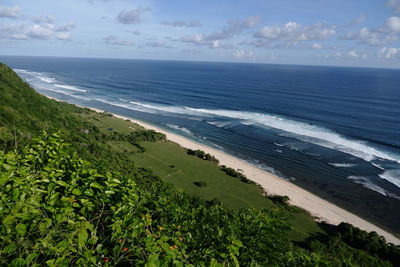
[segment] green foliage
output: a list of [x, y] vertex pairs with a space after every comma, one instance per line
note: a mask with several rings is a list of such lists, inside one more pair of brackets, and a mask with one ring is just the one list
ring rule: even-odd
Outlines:
[[10, 262], [33, 265], [45, 263], [52, 266], [67, 264], [96, 264], [100, 261], [105, 261], [115, 264], [143, 264], [147, 262], [178, 263], [208, 263], [212, 261], [229, 264], [241, 262], [255, 262], [268, 264], [281, 262], [289, 243], [282, 236], [287, 229], [283, 215], [279, 211], [247, 209], [235, 212], [230, 211], [218, 206], [191, 205], [190, 198], [183, 194], [170, 194], [162, 185], [155, 183], [146, 191], [139, 189], [133, 179], [124, 177], [116, 173], [101, 174], [87, 162], [82, 160], [75, 154], [69, 154], [63, 141], [56, 135], [43, 134], [40, 139], [35, 139], [33, 144], [23, 149], [22, 153], [9, 152], [0, 154], [1, 177], [0, 175], [0, 217], [3, 218], [0, 228], [0, 266]]
[[203, 152], [205, 151], [200, 150], [196, 150], [188, 149], [187, 152], [188, 155], [193, 155], [198, 157], [204, 160], [205, 160], [217, 163], [218, 165], [219, 161], [219, 160], [215, 158], [215, 157], [208, 153]]
[[400, 266], [400, 247], [396, 247], [394, 244], [389, 244], [385, 241], [384, 237], [380, 236], [375, 232], [371, 232], [369, 233], [360, 229], [359, 228], [347, 223], [340, 223], [336, 228], [334, 234], [337, 238], [341, 240], [355, 248], [363, 250], [373, 255], [377, 255], [381, 258], [389, 261], [395, 266]]
[[288, 203], [290, 199], [288, 196], [270, 195], [272, 196], [268, 196], [268, 198], [272, 200], [275, 203], [281, 205], [288, 205]]
[[241, 181], [245, 183], [251, 184], [253, 183], [254, 185], [254, 182], [248, 179], [244, 174], [240, 172], [235, 170], [235, 169], [228, 167], [224, 165], [223, 165], [219, 168], [228, 175], [239, 179]]

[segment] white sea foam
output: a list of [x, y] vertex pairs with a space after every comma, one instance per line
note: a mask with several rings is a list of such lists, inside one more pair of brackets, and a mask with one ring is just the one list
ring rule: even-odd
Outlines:
[[51, 77], [37, 76], [37, 78], [41, 80], [42, 81], [43, 81], [47, 83], [52, 83], [56, 82], [56, 79]]
[[152, 113], [154, 114], [157, 112], [149, 110], [144, 110], [143, 108], [136, 106], [126, 102], [127, 103], [124, 103], [113, 101], [108, 100], [99, 98], [94, 98], [93, 100], [104, 103], [109, 105], [116, 106], [127, 109], [142, 112]]
[[170, 124], [165, 124], [170, 128], [184, 132], [188, 134], [193, 135], [193, 133], [188, 129], [184, 127]]
[[207, 123], [217, 127], [219, 128], [223, 128], [229, 125], [230, 123], [231, 122], [217, 121], [206, 121]]
[[244, 125], [251, 126], [249, 125], [253, 125], [256, 123], [253, 121], [249, 120], [246, 120], [239, 122]]
[[387, 196], [388, 194], [383, 188], [379, 186], [372, 183], [368, 178], [359, 176], [350, 176], [347, 178], [351, 180], [354, 182], [363, 186], [365, 186], [364, 187], [377, 192], [383, 195]]
[[94, 100], [92, 98], [79, 95], [69, 95], [75, 98], [87, 101], [89, 101]]
[[69, 85], [65, 85], [55, 84], [54, 86], [61, 88], [62, 88], [73, 91], [85, 92], [89, 92], [86, 90], [77, 88], [77, 87]]
[[364, 142], [347, 138], [331, 130], [319, 126], [278, 117], [272, 115], [250, 112], [241, 111], [219, 110], [199, 109], [187, 108], [192, 111], [212, 115], [237, 119], [242, 120], [253, 121], [261, 125], [286, 132], [288, 136], [298, 139], [302, 141], [311, 143], [343, 152], [368, 161], [371, 161], [377, 158], [393, 161], [400, 163], [400, 155], [389, 153], [373, 147]]
[[68, 95], [68, 96], [72, 96], [74, 93], [72, 92], [59, 89], [52, 88], [48, 87], [40, 86], [36, 86], [37, 89], [49, 91], [54, 92], [61, 94]]
[[329, 163], [331, 166], [343, 168], [348, 168], [352, 167], [357, 166], [357, 164], [345, 163]]
[[379, 169], [384, 170], [385, 170], [382, 166], [373, 162], [371, 162], [372, 165]]
[[400, 188], [400, 169], [391, 169], [386, 171], [381, 174], [379, 174], [379, 177], [386, 180]]
[[282, 144], [276, 143], [272, 143], [277, 146], [281, 147], [285, 146]]

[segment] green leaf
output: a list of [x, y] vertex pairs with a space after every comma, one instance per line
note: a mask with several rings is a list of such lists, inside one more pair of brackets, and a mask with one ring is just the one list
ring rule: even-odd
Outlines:
[[90, 184], [90, 188], [91, 187], [99, 189], [103, 189], [103, 187], [99, 184], [96, 182], [94, 182]]
[[16, 229], [15, 229], [18, 234], [22, 236], [24, 236], [27, 230], [27, 226], [25, 224], [19, 223], [16, 227]]
[[78, 244], [80, 248], [83, 248], [85, 245], [88, 238], [88, 234], [86, 230], [85, 229], [81, 229], [79, 232], [78, 237]]
[[27, 265], [30, 265], [33, 260], [38, 257], [38, 254], [36, 253], [32, 253], [34, 254], [30, 254], [26, 259], [26, 261], [25, 259]]
[[80, 190], [76, 188], [72, 191], [72, 194], [77, 195], [78, 195], [78, 196], [82, 194], [81, 190]]
[[17, 258], [13, 260], [12, 259], [11, 266], [26, 266], [26, 261], [22, 258]]
[[66, 187], [69, 185], [65, 182], [60, 180], [57, 181], [55, 181], [55, 183], [61, 186]]
[[110, 195], [115, 194], [115, 192], [113, 191], [105, 191], [105, 194]]
[[6, 254], [12, 254], [17, 248], [15, 244], [11, 244], [9, 245], [5, 247], [4, 246], [3, 252]]

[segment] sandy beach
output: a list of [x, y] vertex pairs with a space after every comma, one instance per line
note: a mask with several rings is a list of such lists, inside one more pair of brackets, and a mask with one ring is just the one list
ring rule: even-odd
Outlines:
[[[385, 237], [386, 241], [400, 246], [400, 239], [369, 222], [355, 215], [350, 212], [331, 203], [305, 190], [300, 187], [289, 182], [284, 179], [257, 167], [245, 161], [224, 152], [194, 141], [174, 133], [165, 130], [145, 122], [133, 118], [127, 117], [112, 113], [115, 117], [131, 121], [147, 129], [151, 129], [165, 134], [167, 139], [178, 144], [183, 147], [195, 150], [199, 149], [214, 156], [219, 160], [220, 164], [236, 169], [241, 169], [248, 178], [260, 185], [267, 194], [287, 196], [290, 198], [290, 204], [297, 206], [306, 210], [318, 221], [324, 221], [330, 224], [338, 225], [342, 222], [347, 222], [368, 232], [375, 231], [380, 235]], [[88, 108], [101, 113], [106, 111], [94, 108]], [[57, 98], [48, 97], [54, 100], [59, 101]]]

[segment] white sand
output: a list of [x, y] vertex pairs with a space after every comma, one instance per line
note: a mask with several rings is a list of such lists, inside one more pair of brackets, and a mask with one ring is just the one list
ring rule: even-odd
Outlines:
[[[290, 199], [290, 204], [297, 206], [306, 210], [318, 221], [324, 221], [328, 223], [337, 225], [342, 222], [346, 222], [369, 232], [374, 231], [380, 235], [385, 237], [387, 241], [396, 245], [400, 245], [400, 239], [371, 223], [311, 193], [273, 174], [259, 168], [249, 163], [238, 158], [218, 150], [196, 142], [181, 136], [162, 129], [145, 122], [115, 114], [112, 115], [122, 119], [131, 121], [142, 126], [147, 129], [152, 129], [158, 132], [164, 133], [167, 137], [167, 139], [178, 144], [183, 147], [195, 150], [199, 149], [214, 156], [219, 160], [221, 165], [225, 165], [235, 169], [241, 169], [248, 178], [258, 184], [270, 195], [277, 195], [288, 196]], [[98, 112], [104, 112], [102, 109], [89, 108]]]

